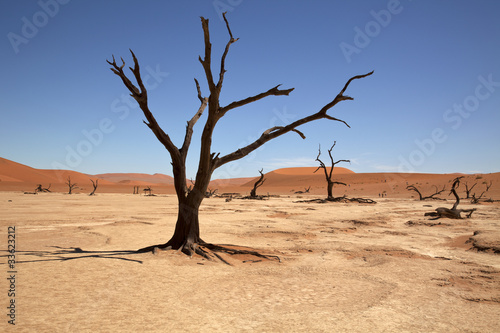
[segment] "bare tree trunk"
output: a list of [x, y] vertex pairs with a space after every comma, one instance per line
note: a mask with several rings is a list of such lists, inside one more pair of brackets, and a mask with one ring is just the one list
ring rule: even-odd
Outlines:
[[329, 157], [331, 162], [331, 166], [329, 171], [328, 171], [326, 166], [323, 161], [319, 159], [321, 153], [321, 149], [319, 146], [318, 155], [316, 159], [320, 164], [320, 165], [314, 172], [318, 171], [320, 168], [324, 170], [325, 177], [327, 182], [327, 191], [328, 197], [329, 199], [334, 198], [333, 195], [333, 185], [338, 184], [346, 186], [346, 184], [342, 182], [337, 182], [332, 180], [333, 171], [336, 164], [340, 163], [341, 162], [349, 162], [350, 164], [350, 160], [339, 160], [335, 162], [332, 155], [332, 151], [336, 144], [335, 140], [333, 144], [331, 147], [328, 151]]
[[95, 182], [91, 179], [90, 179], [92, 183], [93, 187], [93, 191], [89, 194], [90, 196], [94, 195], [98, 186], [98, 180], [97, 178]]
[[[219, 98], [226, 71], [225, 62], [230, 46], [238, 40], [233, 36], [224, 12], [223, 17], [230, 38], [220, 59], [220, 68], [217, 81], [212, 69], [211, 46], [208, 23], [208, 19], [201, 17], [205, 45], [203, 57], [198, 58], [204, 70], [208, 88], [210, 93], [209, 97], [203, 97], [198, 80], [194, 79], [201, 104], [196, 114], [187, 122], [185, 137], [181, 147], [177, 147], [159, 125], [149, 108], [147, 90], [141, 77], [139, 63], [134, 53], [130, 50], [135, 65], [130, 68], [137, 83], [137, 86], [126, 76], [123, 70], [125, 63], [122, 58], [122, 66], [118, 65], [113, 55], [113, 61], [107, 61], [113, 73], [119, 76], [143, 112], [146, 119], [145, 123], [170, 154], [174, 180], [174, 185], [179, 203], [178, 214], [174, 235], [167, 243], [144, 248], [138, 251], [149, 251], [157, 247], [179, 249], [188, 254], [196, 253], [207, 256], [205, 249], [214, 249], [216, 246], [209, 246], [200, 239], [198, 214], [200, 205], [206, 193], [213, 171], [218, 167], [246, 156], [269, 141], [290, 132], [297, 132], [302, 138], [306, 137], [296, 127], [316, 120], [325, 119], [341, 122], [350, 127], [346, 122], [326, 113], [337, 104], [342, 101], [353, 100], [353, 98], [344, 94], [351, 82], [372, 75], [373, 71], [366, 74], [351, 77], [340, 92], [327, 104], [315, 113], [295, 121], [285, 126], [276, 126], [265, 130], [257, 140], [228, 154], [222, 156], [218, 153], [212, 152], [212, 137], [215, 126], [222, 117], [232, 110], [262, 99], [269, 96], [288, 96], [294, 89], [279, 89], [279, 85], [259, 94], [221, 106]], [[198, 168], [193, 188], [188, 189], [186, 182], [186, 159], [191, 141], [194, 126], [203, 113], [208, 108], [208, 115], [202, 133]]]
[[250, 193], [250, 197], [257, 197], [256, 191], [258, 187], [262, 186], [265, 181], [263, 171], [263, 169], [262, 168], [259, 172], [261, 176], [260, 177], [255, 183], [253, 188]]
[[327, 179], [327, 190], [328, 198], [333, 198], [333, 190], [334, 182], [333, 182], [329, 179]]
[[69, 188], [68, 194], [72, 194], [72, 190], [75, 189], [79, 188], [78, 187], [76, 183], [72, 183], [69, 175], [67, 179], [66, 185], [68, 185], [68, 190]]
[[475, 186], [478, 184], [476, 183], [474, 183], [469, 189], [468, 184], [466, 181], [465, 185], [466, 197], [465, 199], [470, 199], [470, 193]]

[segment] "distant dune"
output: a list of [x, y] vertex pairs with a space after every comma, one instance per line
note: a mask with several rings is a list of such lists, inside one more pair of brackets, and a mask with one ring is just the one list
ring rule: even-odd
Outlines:
[[[321, 170], [316, 171], [317, 167], [292, 167], [288, 168], [284, 168], [275, 170], [269, 173], [279, 174], [282, 175], [310, 175], [314, 173], [315, 171], [320, 174], [324, 174], [323, 170]], [[346, 168], [340, 167], [335, 167], [333, 173], [334, 174], [354, 174], [354, 172]], [[330, 167], [327, 167], [329, 172]]]
[[[333, 195], [337, 196], [346, 195], [350, 197], [382, 197], [407, 198], [416, 197], [416, 192], [407, 191], [406, 187], [413, 184], [420, 189], [423, 195], [429, 195], [437, 189], [450, 188], [452, 180], [458, 176], [465, 176], [458, 191], [464, 198], [466, 185], [470, 187], [476, 184], [472, 192], [479, 196], [486, 188], [486, 184], [493, 184], [483, 198], [500, 199], [500, 173], [467, 175], [455, 173], [451, 174], [393, 173], [356, 173], [346, 168], [335, 167], [333, 180], [347, 185], [334, 185]], [[66, 170], [47, 170], [37, 169], [2, 158], [0, 158], [0, 191], [33, 191], [38, 184], [42, 184], [44, 188], [50, 186], [52, 191], [61, 192], [67, 191], [66, 181], [69, 175], [72, 182], [78, 184], [78, 189], [74, 193], [89, 193], [93, 187], [89, 179], [99, 179], [99, 187], [96, 193], [133, 193], [133, 186], [139, 186], [142, 190], [149, 185], [153, 189], [153, 194], [175, 194], [173, 183], [173, 177], [158, 173], [153, 175], [138, 173], [111, 173], [92, 175]], [[290, 195], [305, 192], [312, 195], [326, 196], [326, 182], [323, 170], [315, 171], [317, 167], [293, 167], [274, 170], [265, 174], [265, 183], [257, 190], [257, 194], [268, 194]], [[239, 193], [245, 196], [249, 193], [258, 177], [238, 178], [213, 180], [208, 187], [213, 190], [217, 189], [219, 193]], [[449, 189], [438, 195], [443, 199], [452, 199], [449, 195]]]
[[95, 177], [109, 181], [115, 183], [127, 184], [140, 185], [148, 185], [157, 184], [170, 185], [174, 183], [174, 178], [170, 176], [162, 174], [157, 173], [153, 175], [138, 173], [108, 173], [104, 174], [99, 174], [95, 175]]

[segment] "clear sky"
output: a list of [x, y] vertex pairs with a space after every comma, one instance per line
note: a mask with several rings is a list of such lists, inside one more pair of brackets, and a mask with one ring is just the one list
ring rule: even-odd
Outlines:
[[[186, 123], [199, 107], [194, 78], [200, 81], [203, 94], [208, 95], [203, 69], [198, 60], [204, 49], [200, 15], [210, 19], [214, 72], [218, 72], [220, 58], [229, 36], [219, 13], [226, 11], [233, 35], [240, 40], [232, 45], [227, 59], [221, 106], [265, 91], [277, 84], [296, 89], [288, 96], [270, 97], [231, 112], [218, 123], [213, 140], [213, 151], [225, 154], [253, 141], [267, 128], [285, 124], [316, 112], [334, 98], [351, 76], [376, 70], [373, 76], [352, 82], [347, 92], [355, 100], [342, 102], [328, 113], [349, 123], [350, 129], [338, 122], [321, 120], [300, 127], [306, 138], [290, 133], [270, 142], [246, 158], [223, 166], [215, 172], [213, 178], [256, 176], [262, 167], [265, 173], [281, 167], [314, 166], [319, 143], [324, 156], [335, 139], [334, 159], [351, 159], [351, 164], [342, 165], [356, 172], [398, 172], [463, 173], [500, 171], [500, 1], [424, 0], [339, 1], [255, 0], [104, 1], [90, 0], [0, 1], [0, 73], [0, 156], [41, 169], [64, 168], [91, 174], [111, 172], [171, 173], [169, 154], [142, 121], [144, 117], [119, 78], [110, 71], [106, 59], [123, 57], [127, 64], [131, 65], [130, 47], [138, 57], [149, 91], [150, 108], [160, 124], [178, 146], [182, 144]], [[202, 117], [196, 125], [188, 162], [188, 177], [195, 177], [201, 130], [206, 118]]]

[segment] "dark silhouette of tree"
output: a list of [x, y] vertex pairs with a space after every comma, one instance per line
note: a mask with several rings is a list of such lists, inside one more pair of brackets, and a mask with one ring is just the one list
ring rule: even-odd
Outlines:
[[77, 184], [76, 183], [72, 183], [70, 177], [71, 176], [68, 176], [67, 181], [65, 184], [67, 185], [69, 190], [68, 193], [68, 194], [72, 194], [72, 192], [73, 190], [78, 188]]
[[151, 187], [149, 186], [148, 186], [144, 189], [143, 190], [145, 195], [148, 196], [153, 196], [152, 191], [153, 191]]
[[440, 190], [437, 189], [439, 188], [435, 185], [433, 185], [435, 188], [435, 192], [432, 194], [427, 196], [423, 196], [419, 190], [415, 185], [410, 185], [405, 189], [410, 190], [412, 190], [418, 193], [419, 197], [419, 200], [428, 200], [432, 199], [437, 200], [441, 200], [443, 199], [433, 197], [445, 191], [445, 186]]
[[462, 176], [454, 179], [450, 194], [453, 194], [455, 196], [456, 200], [452, 208], [450, 209], [443, 207], [436, 208], [435, 212], [429, 212], [424, 214], [424, 216], [432, 216], [436, 218], [436, 219], [441, 218], [462, 219], [461, 213], [468, 213], [465, 217], [470, 218], [472, 214], [476, 209], [459, 209], [457, 208], [460, 202], [460, 199], [456, 191], [460, 184], [460, 179], [464, 177]]
[[212, 189], [208, 188], [205, 194], [205, 197], [208, 198], [209, 198], [215, 195], [215, 193], [219, 190], [217, 189]]
[[311, 186], [308, 186], [310, 187], [304, 189], [304, 191], [299, 190], [299, 191], [294, 192], [294, 194], [300, 194], [309, 193], [311, 188]]
[[464, 199], [470, 199], [470, 193], [472, 190], [477, 184], [478, 183], [474, 183], [469, 189], [468, 184], [466, 181], [465, 183], [464, 186], [465, 184], [466, 198]]
[[314, 173], [320, 169], [323, 169], [327, 183], [327, 190], [328, 198], [333, 198], [333, 186], [336, 184], [347, 186], [345, 183], [332, 180], [333, 171], [335, 166], [336, 165], [341, 162], [346, 162], [350, 163], [350, 160], [339, 160], [335, 162], [332, 156], [332, 151], [336, 144], [335, 140], [333, 144], [331, 147], [328, 151], [329, 156], [331, 164], [330, 170], [328, 171], [323, 161], [322, 162], [319, 158], [321, 154], [321, 148], [319, 145], [318, 157], [317, 155], [316, 161], [318, 161], [320, 165], [314, 172]]
[[90, 179], [92, 183], [93, 187], [93, 189], [91, 193], [89, 194], [90, 196], [95, 195], [96, 190], [98, 186], [98, 180], [97, 178], [95, 182], [91, 179]]
[[254, 186], [250, 193], [250, 197], [256, 198], [257, 196], [256, 192], [258, 187], [262, 186], [264, 183], [266, 179], [264, 179], [263, 169], [262, 169], [259, 171], [260, 175], [259, 179], [254, 183]]
[[50, 190], [51, 184], [49, 184], [49, 187], [45, 188], [43, 188], [41, 184], [38, 184], [35, 190], [35, 193], [40, 192], [51, 192]]
[[482, 183], [486, 185], [486, 189], [478, 196], [476, 196], [475, 192], [473, 195], [472, 193], [471, 203], [474, 204], [478, 204], [480, 199], [482, 199], [483, 195], [489, 190], [492, 185], [492, 181], [489, 183], [489, 184], [485, 182]]
[[[295, 132], [305, 139], [305, 135], [296, 128], [299, 126], [316, 120], [325, 119], [341, 122], [348, 126], [346, 122], [330, 115], [326, 112], [340, 102], [354, 99], [344, 93], [353, 80], [360, 79], [371, 75], [373, 71], [367, 74], [351, 77], [335, 98], [325, 105], [317, 112], [295, 121], [285, 126], [275, 126], [264, 131], [259, 138], [249, 144], [223, 156], [212, 151], [212, 135], [219, 120], [227, 114], [238, 108], [263, 99], [269, 96], [287, 96], [293, 89], [280, 89], [280, 84], [266, 91], [225, 105], [221, 105], [220, 99], [226, 68], [226, 58], [232, 44], [236, 42], [239, 38], [234, 38], [224, 12], [223, 16], [229, 38], [220, 60], [220, 68], [218, 73], [214, 73], [212, 66], [212, 47], [209, 30], [209, 20], [201, 17], [204, 40], [204, 55], [198, 59], [203, 68], [209, 91], [209, 97], [203, 97], [198, 80], [194, 79], [200, 104], [198, 109], [187, 123], [184, 140], [180, 147], [175, 145], [168, 134], [161, 128], [149, 108], [148, 93], [141, 77], [139, 62], [134, 53], [130, 50], [134, 63], [134, 67], [129, 67], [138, 85], [132, 82], [123, 71], [125, 63], [122, 57], [122, 64], [118, 66], [113, 55], [112, 61], [107, 61], [113, 73], [120, 77], [123, 83], [137, 102], [143, 112], [146, 119], [145, 123], [170, 154], [174, 180], [174, 185], [179, 203], [177, 221], [173, 235], [167, 243], [141, 248], [141, 252], [167, 248], [178, 249], [189, 255], [196, 253], [207, 258], [213, 258], [214, 252], [220, 250], [220, 247], [204, 242], [200, 236], [199, 219], [199, 207], [204, 198], [213, 172], [218, 168], [228, 163], [242, 158], [271, 140], [290, 132]], [[193, 189], [188, 192], [186, 182], [186, 158], [193, 134], [193, 127], [202, 115], [207, 108], [208, 114], [201, 136], [201, 143], [198, 168]]]

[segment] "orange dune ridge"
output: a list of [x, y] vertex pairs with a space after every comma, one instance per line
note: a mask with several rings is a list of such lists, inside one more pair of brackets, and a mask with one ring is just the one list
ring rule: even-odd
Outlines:
[[[448, 195], [452, 180], [458, 176], [465, 176], [459, 189], [460, 196], [465, 197], [466, 186], [469, 188], [476, 184], [472, 192], [478, 196], [485, 191], [488, 184], [492, 184], [489, 190], [484, 194], [483, 198], [500, 199], [500, 173], [463, 175], [459, 174], [386, 173], [356, 173], [346, 168], [340, 167], [334, 167], [333, 180], [347, 185], [334, 185], [333, 196], [364, 197], [417, 197], [416, 192], [407, 190], [407, 185], [415, 185], [424, 196], [432, 194], [438, 189], [447, 188], [438, 197], [444, 199], [454, 199]], [[144, 188], [150, 186], [155, 194], [175, 194], [172, 177], [164, 174], [118, 173], [112, 173], [92, 175], [66, 170], [47, 170], [37, 169], [2, 158], [0, 158], [0, 191], [33, 191], [39, 183], [44, 187], [50, 186], [51, 191], [60, 192], [66, 192], [69, 187], [65, 184], [69, 175], [73, 184], [77, 183], [79, 188], [73, 193], [88, 193], [93, 189], [90, 179], [94, 180], [99, 179], [99, 187], [96, 193], [133, 193], [134, 186], [139, 186], [141, 193]], [[315, 171], [318, 167], [295, 167], [274, 170], [265, 174], [265, 182], [256, 192], [260, 195], [289, 195], [306, 194], [326, 196], [326, 180], [323, 170]], [[221, 179], [213, 180], [208, 187], [213, 190], [217, 189], [217, 193], [237, 193], [243, 195], [248, 195], [259, 177], [245, 177], [243, 178]]]
[[[316, 170], [316, 173], [323, 174], [323, 170], [318, 170], [318, 167], [292, 167], [288, 168], [284, 168], [275, 170], [270, 173], [272, 173], [284, 175], [310, 175], [314, 173]], [[340, 167], [335, 167], [333, 171], [333, 174], [354, 174], [354, 172], [346, 168]], [[327, 167], [328, 171], [330, 170], [330, 167]]]

